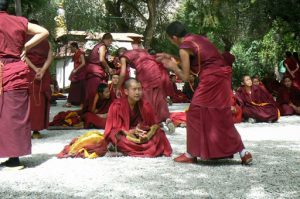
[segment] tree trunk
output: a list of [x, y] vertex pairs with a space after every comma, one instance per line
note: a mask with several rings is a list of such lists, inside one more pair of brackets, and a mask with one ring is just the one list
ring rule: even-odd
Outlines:
[[148, 17], [146, 28], [144, 32], [144, 44], [145, 48], [150, 48], [150, 45], [152, 41], [156, 25], [157, 19], [157, 12], [156, 14], [157, 5], [156, 1], [159, 1], [157, 0], [147, 0], [147, 4], [149, 13], [149, 19]]
[[22, 16], [22, 15], [21, 0], [15, 0], [15, 11], [17, 16]]

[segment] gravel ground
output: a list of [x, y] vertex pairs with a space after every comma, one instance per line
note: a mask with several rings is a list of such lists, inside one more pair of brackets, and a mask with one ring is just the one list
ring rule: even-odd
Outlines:
[[[49, 199], [56, 198], [159, 198], [198, 198], [271, 198], [300, 198], [300, 117], [283, 117], [276, 123], [271, 124], [267, 123], [252, 124], [244, 123], [236, 125], [244, 141], [245, 146], [251, 151], [255, 159], [251, 166], [241, 166], [238, 153], [232, 160], [200, 161], [195, 165], [174, 163], [171, 158], [164, 157], [154, 158], [104, 157], [91, 160], [87, 159], [58, 159], [54, 156], [62, 150], [64, 145], [68, 144], [73, 137], [83, 134], [88, 130], [60, 130], [42, 131], [44, 138], [39, 140], [33, 140], [32, 147], [32, 156], [22, 157], [21, 161], [26, 165], [26, 169], [19, 171], [0, 171], [0, 198], [45, 198]], [[173, 158], [185, 150], [185, 128], [177, 128], [175, 134], [168, 136], [173, 148]], [[51, 108], [51, 118], [59, 111], [63, 110], [61, 106], [65, 101], [60, 101], [57, 106]], [[188, 104], [175, 104], [169, 108], [173, 111], [184, 110]], [[6, 159], [0, 159], [1, 163]]]

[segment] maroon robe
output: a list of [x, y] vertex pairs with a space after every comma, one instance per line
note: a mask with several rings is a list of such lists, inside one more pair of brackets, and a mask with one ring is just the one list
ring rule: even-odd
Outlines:
[[173, 83], [173, 91], [174, 91], [172, 95], [170, 96], [173, 103], [190, 103], [190, 99], [180, 90], [177, 87], [176, 83]]
[[166, 120], [170, 115], [167, 102], [166, 97], [172, 93], [170, 93], [172, 86], [172, 84], [169, 78], [169, 75], [167, 71], [161, 64], [156, 61], [154, 56], [150, 55], [146, 50], [142, 49], [136, 49], [134, 50], [130, 50], [125, 52], [122, 56], [126, 58], [129, 63], [129, 66], [136, 69], [136, 78], [140, 81], [143, 88], [143, 95], [144, 99], [148, 101], [151, 105], [157, 114], [157, 122], [161, 122]]
[[232, 67], [234, 62], [235, 62], [235, 56], [230, 53], [231, 52], [225, 51], [224, 51], [222, 55], [226, 64], [227, 65]]
[[90, 110], [86, 113], [85, 114], [85, 128], [90, 128], [92, 124], [95, 128], [104, 129], [105, 127], [106, 122], [106, 118], [102, 118], [96, 115], [99, 114], [104, 114], [108, 113], [109, 108], [114, 98], [111, 97], [111, 98], [103, 100], [98, 100], [97, 104], [96, 105], [97, 112], [95, 113], [91, 112], [92, 104], [90, 104], [89, 109]]
[[[71, 73], [70, 78], [71, 83], [68, 98], [68, 102], [74, 105], [79, 105], [84, 103], [85, 97], [85, 91], [86, 93], [85, 86], [85, 77], [86, 73], [85, 66], [84, 66], [78, 70], [75, 74], [73, 73]], [[78, 49], [73, 56], [74, 68], [75, 69], [77, 69], [81, 63], [81, 55], [84, 55], [84, 51], [83, 53], [80, 49]]]
[[183, 41], [179, 48], [192, 50], [193, 54], [190, 61], [191, 65], [191, 73], [198, 75], [201, 80], [195, 92], [188, 111], [187, 112], [187, 152], [196, 157], [201, 157], [201, 159], [221, 158], [230, 156], [242, 150], [244, 146], [240, 136], [234, 125], [231, 109], [231, 77], [232, 69], [224, 63], [224, 59], [215, 46], [206, 38], [200, 35], [188, 34], [183, 39]]
[[0, 157], [16, 157], [31, 154], [31, 136], [29, 114], [30, 110], [29, 105], [28, 86], [29, 82], [28, 78], [29, 68], [24, 62], [19, 59], [26, 40], [26, 35], [28, 23], [27, 19], [9, 15], [5, 12], [0, 11], [0, 33], [1, 37], [0, 42], [0, 107]]
[[273, 122], [278, 120], [280, 115], [280, 113], [272, 96], [264, 89], [259, 86], [252, 85], [251, 94], [247, 93], [247, 92], [244, 87], [240, 87], [237, 91], [236, 95], [242, 108], [244, 118], [253, 118], [257, 120], [259, 122]]
[[155, 157], [163, 155], [170, 156], [172, 151], [170, 144], [164, 132], [159, 128], [152, 138], [147, 142], [142, 144], [138, 144], [130, 141], [126, 139], [125, 135], [121, 134], [120, 131], [128, 131], [134, 128], [139, 124], [150, 126], [156, 124], [153, 110], [150, 104], [143, 100], [139, 101], [136, 106], [134, 110], [131, 110], [128, 101], [126, 97], [114, 100], [109, 110], [107, 120], [104, 136], [108, 143], [111, 142], [116, 146], [118, 150], [129, 156], [142, 157]]
[[[85, 99], [88, 100], [88, 98], [92, 97], [93, 98], [97, 92], [98, 85], [101, 83], [107, 83], [108, 81], [108, 75], [105, 71], [105, 67], [103, 65], [100, 61], [99, 56], [99, 51], [101, 46], [106, 45], [103, 43], [98, 43], [93, 49], [88, 59], [88, 62], [86, 66], [86, 84], [85, 89], [86, 87]], [[106, 50], [106, 54], [105, 57], [107, 57], [108, 53]]]
[[[35, 80], [35, 76], [36, 74], [34, 70], [30, 68], [29, 79], [31, 83], [29, 87], [30, 101], [30, 110], [31, 130], [35, 131], [39, 131], [48, 128], [49, 122], [50, 105], [51, 95], [52, 94], [50, 85], [51, 81], [51, 76], [49, 70], [46, 71], [41, 81], [39, 80]], [[31, 49], [27, 52], [27, 56], [34, 65], [38, 68], [42, 68], [47, 59], [50, 48], [47, 38], [40, 43], [36, 46]], [[26, 39], [28, 40], [33, 37], [30, 36]]]
[[277, 98], [276, 101], [278, 105], [281, 115], [285, 116], [286, 115], [291, 115], [296, 114], [295, 110], [289, 105], [289, 103], [293, 103], [296, 107], [300, 106], [300, 90], [293, 86], [290, 89], [284, 86], [279, 89], [279, 93]]
[[237, 101], [237, 97], [236, 99], [235, 95], [232, 94], [231, 102], [231, 106], [235, 108], [235, 112], [232, 112], [233, 119], [234, 123], [238, 123], [242, 122], [242, 108], [238, 105]]

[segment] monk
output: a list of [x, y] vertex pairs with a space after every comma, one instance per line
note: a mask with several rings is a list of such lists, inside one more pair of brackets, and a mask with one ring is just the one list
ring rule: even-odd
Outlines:
[[[31, 136], [29, 99], [28, 91], [29, 83], [28, 75], [29, 73], [29, 67], [24, 63], [26, 52], [48, 37], [49, 33], [45, 28], [35, 24], [29, 23], [27, 19], [10, 15], [6, 12], [8, 7], [8, 0], [0, 0], [0, 33], [1, 37], [0, 42], [0, 110], [0, 158], [10, 158], [0, 165], [10, 168], [20, 169], [24, 168], [19, 159], [19, 157], [31, 154]], [[26, 34], [34, 35], [30, 40], [26, 42]]]
[[[38, 139], [42, 137], [40, 131], [48, 128], [49, 123], [50, 103], [52, 94], [50, 85], [51, 81], [51, 76], [48, 68], [49, 68], [53, 59], [50, 41], [46, 39], [34, 47], [27, 51], [27, 56], [26, 63], [30, 66], [29, 81], [31, 82], [29, 86], [30, 102], [30, 110], [31, 130], [33, 131], [32, 136], [33, 139]], [[31, 23], [38, 24], [38, 21], [34, 20], [30, 20]], [[33, 36], [28, 36], [27, 41], [32, 37]]]
[[191, 100], [197, 87], [198, 87], [198, 78], [194, 76], [196, 75], [190, 74], [189, 77], [189, 81], [184, 83], [183, 90], [182, 92], [187, 96], [189, 100]]
[[168, 72], [161, 64], [156, 61], [154, 56], [150, 55], [146, 50], [142, 49], [127, 50], [124, 48], [118, 50], [120, 58], [121, 67], [118, 86], [118, 90], [120, 90], [123, 83], [126, 75], [126, 71], [127, 67], [131, 67], [136, 69], [136, 78], [141, 82], [143, 89], [143, 96], [151, 105], [156, 114], [156, 122], [160, 122], [167, 126], [169, 130], [169, 133], [174, 133], [175, 127], [170, 118], [170, 113], [168, 107], [167, 99], [168, 93], [172, 87], [172, 85], [170, 81]]
[[295, 57], [293, 57], [291, 52], [287, 51], [286, 53], [286, 57], [284, 61], [284, 64], [287, 70], [287, 74], [290, 76], [293, 81], [293, 85], [297, 88], [300, 89], [300, 67], [298, 62], [296, 58], [295, 60]]
[[112, 39], [113, 41], [112, 35], [109, 33], [105, 33], [102, 37], [101, 41], [95, 46], [94, 47], [88, 59], [88, 62], [86, 68], [86, 96], [85, 98], [87, 99], [91, 97], [93, 98], [96, 94], [98, 86], [101, 83], [108, 83], [108, 75], [112, 73], [112, 69], [109, 67], [108, 62], [108, 48], [112, 43]]
[[222, 56], [214, 45], [206, 38], [202, 36], [188, 33], [182, 23], [175, 21], [168, 26], [166, 30], [169, 40], [174, 44], [179, 47], [180, 63], [181, 67], [178, 66], [178, 61], [171, 55], [164, 53], [157, 54], [157, 60], [161, 61], [165, 67], [171, 70], [184, 81], [188, 81], [190, 73], [197, 74], [201, 81], [196, 89], [189, 108], [187, 112], [187, 152], [174, 159], [176, 162], [189, 163], [196, 163], [199, 156], [202, 159], [209, 159], [231, 157], [235, 153], [239, 152], [243, 164], [250, 164], [252, 160], [252, 156], [250, 152], [246, 151], [240, 136], [233, 123], [230, 100], [231, 98], [231, 76], [232, 68], [226, 65]]
[[249, 120], [247, 121], [252, 122], [274, 122], [278, 120], [280, 115], [280, 113], [273, 98], [271, 94], [269, 93], [264, 89], [259, 86], [253, 85], [252, 81], [249, 75], [245, 75], [242, 79], [242, 86], [238, 89], [236, 94], [240, 104], [242, 108], [244, 118]]
[[280, 110], [281, 115], [285, 116], [288, 115], [300, 114], [300, 90], [293, 86], [292, 81], [292, 79], [288, 76], [287, 76], [283, 78], [282, 83], [283, 81], [283, 85], [279, 90], [279, 94], [277, 100], [276, 100]]
[[233, 122], [235, 123], [239, 123], [242, 122], [242, 109], [238, 103], [237, 104], [237, 99], [235, 95], [235, 92], [232, 93], [231, 102], [231, 110], [233, 118]]
[[173, 89], [173, 94], [170, 96], [172, 103], [190, 103], [190, 99], [180, 90], [177, 87], [176, 80], [177, 82], [176, 77], [176, 75], [172, 74], [170, 76], [171, 83], [172, 81]]
[[107, 115], [108, 110], [113, 100], [111, 96], [111, 94], [107, 84], [103, 83], [100, 83], [98, 87], [97, 93], [92, 101], [92, 102], [88, 108], [88, 112], [85, 113], [85, 128], [95, 128], [104, 129], [105, 127]]
[[107, 143], [112, 143], [118, 151], [128, 156], [141, 157], [155, 157], [164, 155], [165, 156], [170, 156], [172, 151], [170, 144], [164, 132], [160, 129], [155, 120], [154, 112], [150, 104], [142, 99], [142, 87], [140, 82], [135, 79], [130, 78], [125, 83], [125, 97], [115, 100], [112, 104], [109, 110], [106, 124], [105, 133], [104, 133]]
[[79, 47], [77, 42], [72, 42], [70, 45], [71, 52], [75, 54], [73, 56], [74, 68], [71, 73], [69, 78], [71, 82], [70, 89], [67, 102], [64, 106], [67, 107], [71, 107], [73, 103], [73, 105], [83, 105], [85, 98], [85, 64], [86, 64], [85, 60], [84, 53]]
[[109, 83], [109, 88], [111, 96], [113, 99], [117, 98], [117, 95], [116, 94], [118, 89], [119, 75], [117, 74], [113, 74], [112, 77], [110, 85]]

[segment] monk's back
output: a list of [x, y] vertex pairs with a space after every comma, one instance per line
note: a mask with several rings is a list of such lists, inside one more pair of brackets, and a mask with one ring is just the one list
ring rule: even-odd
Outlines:
[[27, 19], [26, 19], [22, 17], [18, 17], [9, 15], [5, 12], [0, 12], [0, 58], [15, 58], [19, 59], [24, 45], [25, 44], [26, 34], [28, 23]]

